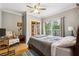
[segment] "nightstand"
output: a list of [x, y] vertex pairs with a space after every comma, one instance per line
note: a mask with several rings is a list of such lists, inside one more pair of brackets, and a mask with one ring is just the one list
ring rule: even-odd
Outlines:
[[19, 35], [20, 42], [22, 43], [26, 43], [26, 37], [23, 35]]

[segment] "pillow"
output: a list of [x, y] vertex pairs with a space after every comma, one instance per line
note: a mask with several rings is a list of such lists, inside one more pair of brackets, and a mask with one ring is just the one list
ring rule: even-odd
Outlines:
[[75, 45], [76, 41], [76, 37], [70, 36], [66, 36], [68, 37], [65, 37], [58, 41], [52, 44], [55, 46], [63, 47], [67, 47]]
[[12, 31], [6, 31], [6, 36], [12, 36]]
[[34, 37], [38, 38], [45, 37], [47, 36], [45, 35], [35, 35]]
[[13, 38], [13, 32], [11, 31], [6, 31], [6, 37], [11, 38]]

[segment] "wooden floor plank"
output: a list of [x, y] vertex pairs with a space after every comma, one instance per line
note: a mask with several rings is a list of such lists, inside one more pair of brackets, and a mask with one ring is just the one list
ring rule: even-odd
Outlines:
[[[15, 50], [15, 55], [19, 55], [23, 54], [23, 53], [28, 51], [28, 46], [24, 43], [19, 43], [21, 44], [17, 44], [9, 48], [10, 52], [11, 50]], [[0, 54], [3, 53], [7, 52], [9, 50], [7, 49], [2, 49], [1, 51], [0, 49]]]

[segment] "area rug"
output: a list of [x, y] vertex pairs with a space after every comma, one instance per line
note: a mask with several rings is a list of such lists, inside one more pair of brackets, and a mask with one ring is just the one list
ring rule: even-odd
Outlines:
[[32, 50], [28, 50], [28, 51], [22, 54], [21, 56], [39, 56], [37, 53]]

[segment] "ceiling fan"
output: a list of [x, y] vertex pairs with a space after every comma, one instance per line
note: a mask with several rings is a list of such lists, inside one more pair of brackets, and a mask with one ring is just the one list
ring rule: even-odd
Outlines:
[[34, 4], [30, 6], [31, 5], [28, 5], [26, 6], [32, 10], [29, 12], [34, 13], [32, 12], [40, 14], [41, 9], [42, 10], [46, 10], [47, 9], [42, 7], [41, 8], [40, 3], [36, 3], [38, 4]]

